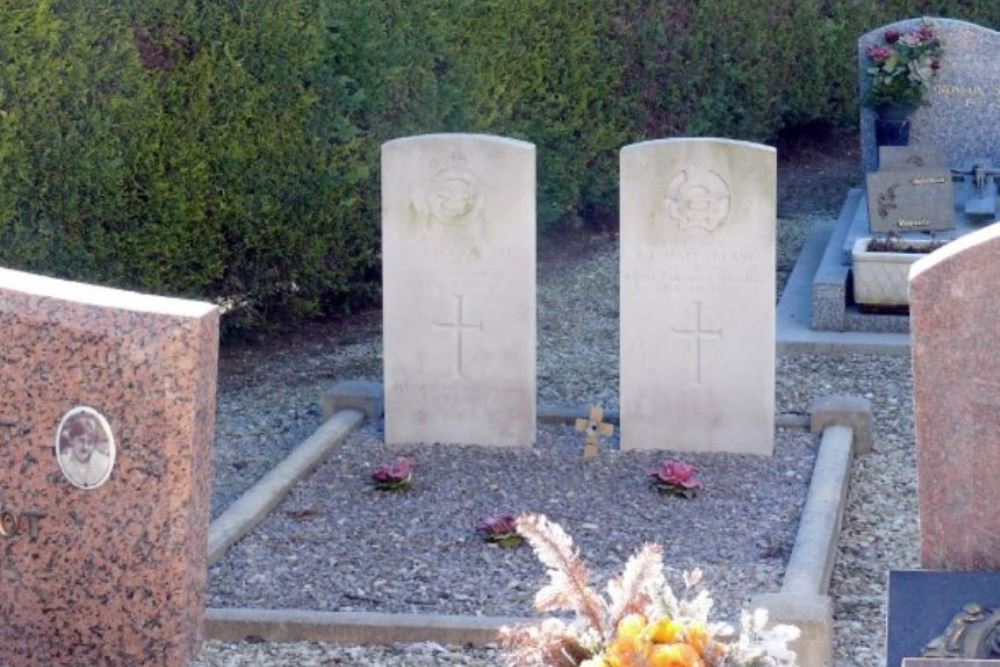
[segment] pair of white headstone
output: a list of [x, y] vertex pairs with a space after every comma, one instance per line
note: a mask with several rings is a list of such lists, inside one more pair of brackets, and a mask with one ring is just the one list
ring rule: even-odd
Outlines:
[[[621, 432], [622, 447], [771, 454], [773, 446], [776, 157], [772, 147], [719, 139], [675, 139], [632, 144], [621, 151]], [[493, 136], [446, 134], [411, 137], [386, 143], [382, 152], [383, 321], [387, 443], [434, 442], [523, 446], [533, 444], [536, 420], [535, 148], [532, 144]]]

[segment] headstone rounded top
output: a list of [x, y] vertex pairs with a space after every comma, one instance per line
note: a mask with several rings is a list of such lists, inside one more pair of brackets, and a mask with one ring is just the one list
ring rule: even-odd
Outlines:
[[885, 30], [892, 29], [904, 32], [916, 27], [926, 20], [934, 23], [940, 28], [944, 28], [948, 31], [962, 29], [968, 29], [978, 32], [997, 33], [994, 30], [971, 22], [955, 19], [929, 16], [925, 17], [915, 17], [901, 20], [881, 26], [863, 34], [858, 40], [859, 46], [865, 46], [871, 42], [880, 39]]
[[[995, 223], [986, 227], [965, 235], [913, 263], [909, 273], [909, 282], [912, 283], [936, 268], [950, 262], [957, 256], [975, 247], [995, 242], [1000, 238], [1000, 223]], [[1000, 246], [997, 250], [1000, 256]]]
[[535, 150], [535, 144], [529, 142], [496, 135], [469, 133], [431, 133], [398, 138], [383, 143], [382, 148], [386, 148], [417, 143], [461, 140], [481, 142], [491, 142], [496, 144], [524, 150]]
[[[872, 46], [885, 44], [885, 31], [892, 30], [902, 33], [910, 33], [926, 20], [934, 26], [942, 47], [936, 72], [925, 91], [922, 104], [910, 112], [909, 145], [920, 147], [932, 146], [942, 150], [950, 167], [959, 168], [976, 158], [986, 158], [996, 162], [1000, 161], [1000, 133], [996, 121], [997, 110], [1000, 106], [995, 92], [1000, 84], [1000, 72], [995, 65], [996, 54], [1000, 46], [1000, 32], [971, 22], [935, 17], [920, 17], [902, 20], [879, 27], [862, 35], [857, 42], [859, 97], [864, 100], [872, 85], [869, 67], [868, 49]], [[862, 102], [859, 109], [863, 168], [868, 173], [878, 168], [878, 150], [875, 131], [876, 111]]]
[[696, 137], [679, 137], [677, 138], [665, 138], [648, 140], [627, 145], [620, 149], [622, 153], [645, 149], [657, 146], [678, 145], [689, 144], [693, 145], [710, 146], [715, 145], [727, 147], [737, 147], [758, 150], [769, 153], [776, 153], [775, 147], [748, 141], [713, 137], [700, 138]]
[[8, 291], [78, 303], [86, 305], [181, 317], [200, 318], [216, 310], [217, 306], [206, 302], [151, 295], [54, 278], [30, 273], [0, 268], [0, 291]]

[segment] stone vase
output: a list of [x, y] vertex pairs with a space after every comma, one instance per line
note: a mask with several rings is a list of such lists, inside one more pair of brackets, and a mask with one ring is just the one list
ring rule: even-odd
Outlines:
[[909, 116], [914, 109], [910, 106], [895, 104], [880, 105], [876, 110], [875, 128], [876, 142], [877, 146], [907, 146], [909, 141], [910, 123]]

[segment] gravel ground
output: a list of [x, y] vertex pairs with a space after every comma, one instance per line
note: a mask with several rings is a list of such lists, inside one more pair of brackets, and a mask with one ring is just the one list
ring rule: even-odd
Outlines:
[[[912, 387], [909, 358], [857, 355], [847, 358], [803, 356], [778, 360], [776, 402], [777, 412], [806, 412], [813, 397], [844, 392], [870, 398], [875, 412], [875, 452], [855, 463], [831, 590], [835, 603], [835, 667], [871, 667], [884, 663], [885, 592], [888, 569], [920, 566], [911, 399]], [[311, 430], [317, 419], [316, 399], [325, 383], [342, 378], [379, 378], [381, 370], [380, 315], [370, 311], [336, 323], [307, 327], [293, 336], [224, 350], [221, 369], [216, 508], [220, 508], [255, 481], [274, 458]], [[617, 406], [617, 257], [613, 235], [591, 237], [569, 257], [539, 255], [539, 400], [544, 403], [601, 402], [608, 408]], [[423, 645], [383, 648], [343, 647], [303, 643], [259, 644], [209, 642], [196, 667], [248, 667], [258, 665], [461, 665], [478, 666], [499, 664], [495, 650]], [[828, 193], [843, 195], [857, 163], [857, 155], [836, 149], [825, 151], [786, 178], [779, 174], [783, 219], [779, 220], [778, 285], [780, 293], [813, 217], [835, 215], [838, 204]], [[591, 535], [581, 528], [573, 531], [586, 549]], [[312, 521], [285, 522], [306, 530]], [[319, 474], [340, 474], [328, 464]], [[496, 558], [522, 558], [520, 551]], [[345, 481], [356, 483], [363, 475], [348, 476]], [[838, 159], [841, 165], [816, 168]], [[429, 468], [425, 462], [418, 474], [426, 475]]]
[[[533, 616], [532, 598], [546, 577], [530, 549], [502, 549], [480, 542], [472, 527], [478, 516], [539, 511], [560, 522], [576, 540], [597, 581], [603, 582], [619, 572], [627, 557], [647, 541], [664, 543], [666, 563], [675, 571], [702, 566], [706, 583], [723, 609], [735, 610], [747, 594], [777, 589], [792, 546], [814, 459], [817, 437], [799, 430], [780, 431], [774, 458], [715, 454], [685, 454], [684, 459], [698, 466], [706, 490], [695, 500], [664, 497], [648, 487], [646, 473], [665, 453], [605, 451], [598, 461], [584, 462], [579, 458], [581, 438], [569, 426], [553, 425], [541, 428], [535, 450], [428, 445], [400, 450], [382, 445], [381, 423], [369, 425], [350, 437], [342, 449], [295, 489], [265, 522], [210, 570], [209, 606], [224, 607], [294, 608], [333, 611], [423, 612]], [[372, 469], [402, 453], [413, 456], [419, 464], [411, 491], [396, 494], [374, 491], [368, 482]]]

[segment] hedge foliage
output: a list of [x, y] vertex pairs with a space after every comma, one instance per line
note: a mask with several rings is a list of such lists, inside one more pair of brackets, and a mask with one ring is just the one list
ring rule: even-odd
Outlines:
[[539, 148], [539, 223], [543, 229], [564, 221], [614, 219], [617, 198], [617, 149], [645, 137], [713, 135], [768, 141], [784, 128], [817, 121], [848, 125], [857, 117], [855, 41], [865, 31], [894, 19], [929, 13], [1000, 27], [1000, 4], [993, 0], [922, 2], [909, 0], [152, 0], [5, 0], [0, 6], [0, 265], [161, 293], [209, 298], [235, 306], [229, 326], [260, 326], [348, 308], [377, 296], [379, 204], [378, 146], [387, 139], [424, 132], [470, 130], [532, 140]]

